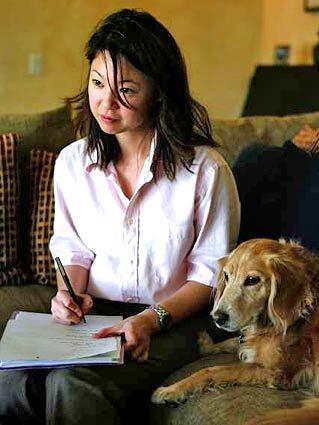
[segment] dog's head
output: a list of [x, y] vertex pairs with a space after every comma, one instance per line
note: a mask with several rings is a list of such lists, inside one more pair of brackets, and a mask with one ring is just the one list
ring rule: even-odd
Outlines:
[[308, 251], [297, 243], [282, 240], [278, 241], [267, 239], [252, 239], [241, 244], [228, 256], [220, 260], [220, 270], [218, 278], [217, 288], [212, 316], [218, 326], [229, 331], [237, 331], [264, 321], [269, 321], [273, 324], [277, 331], [285, 333], [288, 327], [304, 314], [305, 310], [310, 310], [314, 303], [312, 287], [314, 276], [318, 276], [318, 263]]

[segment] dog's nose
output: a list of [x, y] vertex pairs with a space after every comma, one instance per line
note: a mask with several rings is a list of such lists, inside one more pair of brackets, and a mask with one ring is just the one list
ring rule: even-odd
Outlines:
[[225, 324], [229, 319], [229, 315], [228, 314], [224, 312], [217, 311], [213, 314], [213, 318], [217, 325], [221, 326]]

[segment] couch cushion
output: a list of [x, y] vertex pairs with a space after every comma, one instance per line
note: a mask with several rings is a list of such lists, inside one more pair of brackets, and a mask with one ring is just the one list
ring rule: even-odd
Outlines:
[[21, 138], [18, 148], [17, 154], [18, 158], [20, 175], [19, 179], [20, 207], [18, 214], [19, 220], [18, 258], [20, 259], [23, 270], [30, 271], [30, 215], [30, 181], [25, 172], [29, 161], [29, 154], [32, 149], [48, 150], [53, 152], [57, 152], [64, 146], [74, 140], [74, 130], [70, 120], [70, 115], [67, 107], [62, 107], [51, 111], [32, 114], [7, 114], [0, 115], [0, 133], [10, 131], [18, 133]]
[[[157, 406], [153, 405], [150, 407], [151, 421], [152, 425], [167, 425], [171, 424], [178, 425], [239, 425], [244, 424], [245, 420], [257, 417], [270, 410], [286, 407], [296, 407], [300, 406], [300, 402], [305, 396], [304, 391], [288, 391], [271, 389], [258, 387], [238, 386], [239, 387], [222, 387], [212, 388], [201, 393], [193, 396], [184, 403], [178, 406]], [[164, 385], [175, 382], [202, 368], [220, 364], [232, 363], [238, 359], [232, 355], [211, 355], [196, 361], [180, 369], [170, 376], [164, 383]]]
[[267, 116], [259, 116], [231, 119], [219, 119], [213, 120], [213, 136], [220, 145], [218, 149], [231, 165], [243, 148], [252, 143], [258, 143], [266, 145], [270, 145], [281, 146], [287, 140], [291, 139], [303, 126], [307, 124], [314, 127], [319, 127], [319, 112], [309, 113], [281, 117]]
[[11, 133], [4, 135], [0, 135], [0, 286], [5, 285], [16, 285], [23, 282], [24, 277], [18, 263], [18, 209], [19, 201], [18, 178], [17, 150], [18, 136]]
[[257, 140], [255, 131], [253, 126], [246, 118], [240, 118], [238, 119], [221, 119], [213, 121], [213, 137], [220, 146], [217, 150], [221, 153], [228, 163], [232, 164], [234, 160], [238, 155], [242, 148], [251, 143]]
[[4, 287], [0, 287], [0, 304], [1, 308], [0, 321], [0, 337], [4, 329], [6, 323], [13, 311], [21, 310], [26, 311], [41, 312], [46, 313], [50, 312], [50, 299], [54, 296], [56, 289], [52, 287], [33, 284], [26, 284], [28, 285]]
[[30, 234], [30, 264], [33, 282], [46, 285], [48, 284], [55, 285], [56, 283], [54, 262], [49, 251], [49, 240], [53, 233], [54, 204], [53, 181], [53, 176], [55, 160], [57, 156], [55, 153], [33, 149], [30, 153], [30, 163], [29, 167], [30, 171]]
[[268, 145], [280, 146], [287, 140], [291, 140], [294, 135], [304, 126], [307, 124], [313, 127], [319, 127], [319, 112], [305, 114], [293, 115], [281, 117], [261, 116], [250, 117], [246, 118], [250, 123], [254, 129], [257, 139], [262, 143]]

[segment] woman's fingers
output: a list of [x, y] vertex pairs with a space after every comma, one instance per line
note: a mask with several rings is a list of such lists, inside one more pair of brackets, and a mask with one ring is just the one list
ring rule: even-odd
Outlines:
[[142, 362], [147, 360], [148, 359], [149, 349], [149, 343], [145, 343], [147, 342], [145, 340], [144, 343], [142, 343], [135, 348], [135, 349], [131, 351], [131, 355], [133, 359], [139, 361], [137, 362]]
[[56, 322], [66, 324], [79, 323], [83, 314], [80, 306], [73, 301], [67, 290], [59, 290], [56, 295], [51, 301], [51, 310], [53, 318]]
[[95, 338], [103, 338], [105, 337], [117, 335], [121, 333], [120, 331], [119, 333], [115, 327], [106, 327], [108, 328], [103, 328], [96, 332], [91, 335]]
[[91, 296], [87, 294], [79, 294], [78, 297], [79, 301], [79, 305], [83, 313], [83, 314], [87, 314], [91, 309], [93, 306], [93, 300]]
[[146, 331], [146, 329], [141, 326], [141, 318], [136, 318], [136, 316], [127, 319], [112, 327], [104, 328], [93, 334], [93, 337], [97, 338], [101, 338], [110, 336], [115, 335], [124, 335], [124, 350], [127, 352], [131, 352], [132, 359], [139, 361], [145, 361], [148, 357], [149, 348], [150, 344], [150, 333]]
[[71, 325], [69, 324], [75, 324], [80, 322], [81, 321], [81, 317], [80, 317], [72, 311], [59, 304], [52, 304], [51, 310], [52, 314], [53, 320], [59, 323]]
[[139, 358], [137, 358], [137, 361], [142, 363], [143, 362], [147, 361], [149, 356], [149, 347], [150, 349], [149, 345], [143, 352]]

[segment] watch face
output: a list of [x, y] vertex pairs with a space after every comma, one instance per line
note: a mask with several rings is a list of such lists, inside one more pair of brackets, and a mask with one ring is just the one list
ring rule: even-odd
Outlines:
[[165, 330], [170, 328], [172, 321], [170, 313], [164, 309], [164, 308], [159, 305], [153, 305], [155, 306], [151, 306], [148, 308], [152, 308], [157, 314], [160, 327], [161, 330]]
[[159, 309], [160, 324], [162, 329], [167, 329], [170, 327], [171, 323], [171, 317], [170, 313], [166, 311], [166, 310], [161, 307]]
[[168, 328], [170, 324], [171, 320], [170, 319], [170, 315], [171, 314], [167, 313], [165, 314], [164, 314], [162, 318], [163, 326], [163, 327]]

